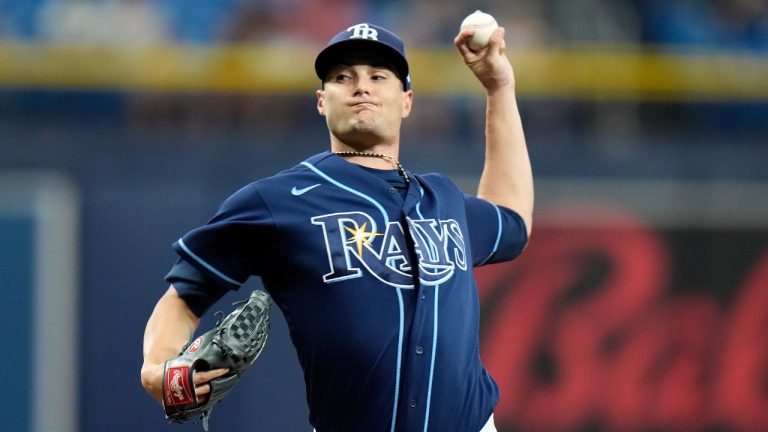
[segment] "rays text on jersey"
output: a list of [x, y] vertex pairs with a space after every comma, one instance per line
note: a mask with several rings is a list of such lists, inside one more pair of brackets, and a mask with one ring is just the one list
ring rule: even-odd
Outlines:
[[423, 285], [438, 285], [449, 279], [454, 273], [457, 267], [462, 270], [467, 270], [467, 260], [464, 236], [458, 223], [452, 219], [445, 220], [429, 219], [407, 219], [407, 234], [400, 222], [390, 222], [383, 228], [383, 232], [378, 232], [376, 221], [368, 214], [361, 212], [345, 212], [311, 217], [311, 222], [320, 228], [324, 237], [330, 272], [323, 276], [325, 283], [331, 283], [361, 277], [367, 272], [388, 285], [403, 288], [413, 288], [413, 262], [408, 250], [409, 241], [413, 244], [414, 254], [418, 262], [418, 277]]

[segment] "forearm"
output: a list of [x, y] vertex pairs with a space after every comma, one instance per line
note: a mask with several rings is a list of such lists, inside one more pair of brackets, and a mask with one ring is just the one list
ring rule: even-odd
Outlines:
[[524, 219], [529, 235], [531, 230], [534, 198], [532, 171], [521, 120], [515, 95], [514, 82], [488, 91], [486, 119], [486, 141], [485, 162], [478, 189], [478, 197], [516, 211]]
[[184, 345], [192, 336], [197, 328], [199, 321], [179, 295], [172, 285], [165, 294], [161, 297], [147, 323], [144, 336], [143, 347], [144, 362], [141, 373], [142, 383], [149, 394], [159, 401], [162, 396], [162, 380], [163, 366], [166, 361], [177, 356]]

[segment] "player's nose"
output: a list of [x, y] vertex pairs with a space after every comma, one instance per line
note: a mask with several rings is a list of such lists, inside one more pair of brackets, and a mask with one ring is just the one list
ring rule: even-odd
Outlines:
[[371, 79], [367, 77], [359, 77], [355, 82], [355, 93], [354, 91], [355, 96], [364, 95], [369, 95], [371, 90]]

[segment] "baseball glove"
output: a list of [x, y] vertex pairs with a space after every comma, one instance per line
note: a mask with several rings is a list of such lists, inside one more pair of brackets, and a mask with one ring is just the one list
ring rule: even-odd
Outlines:
[[[228, 315], [219, 321], [214, 328], [203, 334], [184, 347], [178, 357], [171, 359], [165, 363], [163, 387], [163, 404], [167, 420], [181, 423], [200, 416], [204, 430], [208, 431], [208, 418], [213, 407], [226, 396], [259, 356], [265, 345], [269, 329], [269, 315], [272, 303], [271, 297], [265, 291], [253, 291], [248, 299], [234, 304], [239, 306]], [[207, 399], [200, 404], [197, 400], [193, 378], [193, 371], [203, 371], [228, 367], [230, 372], [209, 382], [210, 392]]]

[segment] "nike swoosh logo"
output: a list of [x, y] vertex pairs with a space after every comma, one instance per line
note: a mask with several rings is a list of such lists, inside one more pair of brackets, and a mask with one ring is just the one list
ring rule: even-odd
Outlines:
[[300, 189], [294, 186], [291, 191], [292, 196], [299, 196], [304, 194], [317, 187], [321, 186], [321, 184], [316, 184], [303, 188]]

